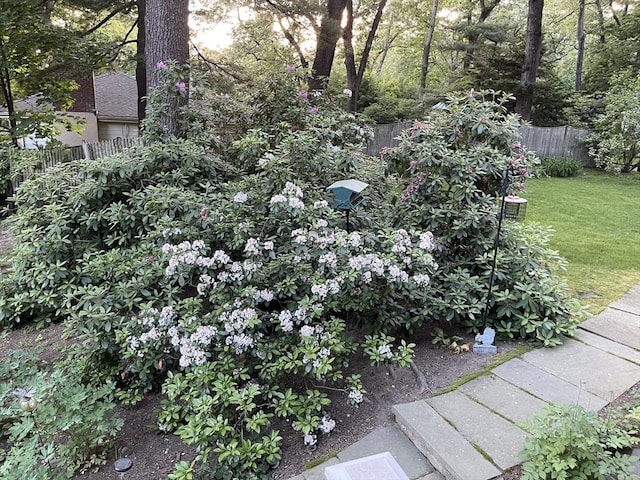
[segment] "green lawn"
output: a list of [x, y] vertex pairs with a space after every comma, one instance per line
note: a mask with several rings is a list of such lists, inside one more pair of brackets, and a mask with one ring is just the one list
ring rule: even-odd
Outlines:
[[640, 283], [640, 175], [617, 177], [594, 171], [587, 171], [580, 176], [567, 178], [543, 178], [531, 180], [527, 183], [527, 192], [522, 195], [528, 202], [525, 221], [552, 227], [555, 231], [550, 247], [558, 251], [569, 262], [567, 271], [561, 273], [567, 280], [571, 288], [592, 313], [598, 313], [610, 302], [620, 297], [636, 284]]

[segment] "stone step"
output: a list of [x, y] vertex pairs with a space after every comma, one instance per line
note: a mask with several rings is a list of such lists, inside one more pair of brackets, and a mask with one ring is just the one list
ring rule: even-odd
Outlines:
[[580, 328], [605, 337], [613, 341], [627, 346], [640, 351], [640, 316], [632, 313], [607, 307], [603, 312], [592, 318], [581, 323]]
[[502, 472], [493, 464], [484, 457], [482, 453], [444, 418], [425, 400], [415, 402], [396, 405], [391, 409], [396, 422], [414, 444], [443, 476], [450, 480], [488, 480], [498, 475]]
[[522, 429], [478, 403], [459, 391], [455, 391], [430, 398], [426, 401], [460, 433], [466, 439], [481, 450], [500, 469], [504, 471], [518, 464], [521, 460], [518, 455], [522, 449], [527, 435]]

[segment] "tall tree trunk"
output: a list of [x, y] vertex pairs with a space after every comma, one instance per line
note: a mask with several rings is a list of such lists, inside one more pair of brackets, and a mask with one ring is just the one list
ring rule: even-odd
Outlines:
[[371, 51], [374, 39], [382, 17], [387, 0], [380, 0], [371, 26], [367, 37], [360, 62], [356, 71], [354, 50], [352, 42], [353, 22], [353, 5], [351, 0], [348, 0], [347, 7], [348, 20], [344, 30], [343, 37], [345, 48], [345, 62], [347, 70], [347, 78], [348, 88], [352, 91], [347, 106], [347, 110], [351, 112], [357, 111], [359, 92]]
[[0, 53], [3, 67], [0, 71], [0, 91], [3, 99], [6, 106], [9, 120], [9, 132], [12, 143], [14, 147], [18, 147], [17, 127], [15, 107], [11, 83], [11, 72], [7, 65], [8, 65], [8, 59], [7, 59], [4, 39], [0, 35]]
[[347, 4], [347, 0], [328, 0], [327, 5], [327, 10], [321, 22], [320, 33], [318, 37], [315, 56], [312, 68], [312, 74], [309, 83], [310, 90], [325, 90], [330, 75], [335, 54], [336, 45], [342, 34], [341, 23], [343, 15]]
[[138, 94], [138, 120], [139, 126], [146, 116], [147, 77], [146, 73], [145, 50], [145, 28], [146, 0], [137, 0], [138, 15], [137, 24], [137, 40], [136, 44], [137, 48], [136, 55], [136, 78]]
[[[189, 53], [189, 28], [188, 24], [189, 6], [189, 0], [146, 0], [145, 19], [145, 57], [147, 84], [147, 92], [151, 93], [153, 89], [161, 84], [161, 78], [162, 70], [156, 66], [161, 62], [174, 61], [179, 67], [187, 64]], [[162, 123], [166, 134], [174, 136], [183, 136], [180, 109], [187, 104], [188, 96], [178, 94], [177, 87], [174, 94], [168, 93], [163, 97], [167, 105], [167, 112], [158, 119]], [[188, 85], [188, 78], [183, 78], [183, 82]]]
[[611, 15], [615, 22], [618, 27], [622, 26], [621, 25], [621, 22], [617, 15], [616, 11], [614, 7], [614, 3], [613, 0], [611, 0], [609, 1], [610, 11]]
[[308, 66], [308, 62], [303, 51], [301, 46], [289, 30], [284, 24], [282, 17], [279, 14], [278, 19], [278, 23], [282, 32], [289, 43], [296, 51], [302, 68], [307, 70]]
[[542, 20], [544, 0], [529, 0], [529, 4], [527, 24], [527, 35], [525, 49], [525, 57], [521, 75], [520, 88], [520, 94], [517, 96], [515, 110], [525, 120], [530, 120], [534, 96], [535, 83], [542, 50]]
[[585, 43], [584, 17], [585, 11], [585, 0], [579, 0], [579, 6], [577, 30], [577, 56], [576, 67], [575, 90], [578, 93], [582, 88], [582, 80], [583, 66]]
[[605, 21], [604, 16], [604, 12], [602, 6], [601, 0], [595, 0], [596, 8], [597, 6], [598, 19], [599, 39], [601, 44], [605, 44], [606, 42], [605, 29], [604, 25]]
[[384, 37], [383, 45], [379, 54], [380, 58], [376, 68], [375, 77], [380, 77], [385, 61], [395, 39], [399, 34], [398, 32], [392, 36], [391, 31], [393, 23], [393, 14], [394, 10], [392, 10], [392, 15], [387, 22], [387, 26]]
[[[480, 37], [479, 33], [474, 32], [467, 35], [467, 44], [463, 66], [463, 70], [466, 72], [472, 65], [473, 61], [473, 55], [478, 41]], [[478, 24], [484, 23], [493, 11], [499, 4], [501, 0], [491, 0], [488, 5], [484, 0], [480, 0], [480, 14], [478, 20]], [[472, 20], [472, 13], [470, 12], [467, 18], [468, 25]]]
[[357, 103], [357, 98], [354, 102], [354, 97], [357, 97], [358, 82], [352, 36], [353, 36], [353, 4], [352, 0], [348, 0], [346, 5], [347, 19], [342, 35], [344, 47], [347, 84], [348, 89], [351, 91], [351, 95], [347, 102], [347, 111], [354, 111], [355, 109], [354, 105]]
[[419, 101], [423, 103], [426, 91], [426, 83], [428, 72], [430, 51], [434, 33], [437, 16], [438, 4], [438, 0], [432, 0], [432, 4], [429, 27], [425, 39], [423, 47], [419, 94]]

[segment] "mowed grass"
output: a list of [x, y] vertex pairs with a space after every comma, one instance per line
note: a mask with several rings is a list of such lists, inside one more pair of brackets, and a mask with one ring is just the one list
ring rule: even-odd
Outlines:
[[555, 231], [549, 246], [558, 251], [568, 262], [567, 270], [560, 273], [567, 281], [573, 292], [592, 313], [598, 313], [608, 304], [625, 294], [633, 286], [640, 283], [640, 175], [615, 176], [589, 170], [577, 177], [561, 178], [542, 178], [530, 180], [527, 184], [527, 192], [522, 195], [528, 202], [525, 221], [552, 227]]

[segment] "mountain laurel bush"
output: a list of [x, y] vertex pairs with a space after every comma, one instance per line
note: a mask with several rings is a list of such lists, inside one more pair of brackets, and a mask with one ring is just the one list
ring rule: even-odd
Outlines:
[[[78, 375], [91, 384], [114, 383], [119, 400], [135, 403], [152, 389], [161, 389], [164, 396], [157, 429], [175, 433], [199, 452], [193, 462], [180, 462], [170, 478], [263, 478], [280, 457], [280, 436], [272, 425], [285, 419], [306, 445], [312, 446], [335, 427], [327, 391], [342, 391], [345, 402], [357, 408], [366, 392], [361, 378], [348, 364], [358, 351], [375, 364], [410, 365], [415, 345], [406, 340], [410, 332], [439, 320], [477, 329], [489, 279], [489, 253], [494, 242], [503, 172], [509, 172], [510, 192], [522, 189], [533, 159], [517, 142], [517, 118], [504, 112], [505, 97], [483, 92], [450, 99], [445, 107], [403, 133], [399, 147], [385, 151], [383, 162], [360, 153], [371, 132], [360, 117], [342, 111], [331, 98], [305, 91], [302, 73], [288, 67], [281, 74], [234, 97], [210, 93], [195, 80], [189, 83], [199, 108], [186, 113], [188, 139], [165, 138], [153, 122], [153, 100], [145, 145], [108, 159], [64, 164], [25, 182], [16, 196], [17, 213], [11, 221], [19, 242], [12, 267], [0, 286], [0, 324], [65, 322], [67, 331], [82, 341], [75, 356]], [[502, 239], [492, 313], [498, 333], [553, 345], [572, 329], [570, 300], [551, 272], [558, 257], [544, 247], [545, 234], [512, 226]], [[327, 185], [353, 176], [369, 184], [364, 201], [351, 213], [349, 229], [343, 214], [332, 209]], [[215, 114], [239, 120], [232, 131]]]

